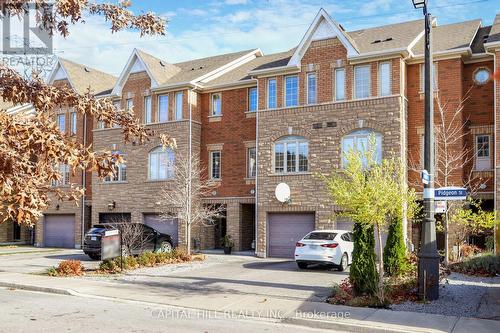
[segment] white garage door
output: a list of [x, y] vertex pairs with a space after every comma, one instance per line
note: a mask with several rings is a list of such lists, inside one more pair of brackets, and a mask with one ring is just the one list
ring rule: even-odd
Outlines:
[[269, 257], [278, 257], [293, 258], [296, 242], [298, 241], [315, 228], [315, 217], [314, 213], [268, 213], [268, 239]]
[[75, 215], [45, 215], [44, 222], [44, 247], [70, 248], [75, 248]]
[[178, 244], [178, 220], [173, 218], [171, 219], [161, 219], [160, 215], [154, 214], [144, 214], [144, 223], [162, 233], [170, 235], [174, 244], [172, 245], [177, 246]]

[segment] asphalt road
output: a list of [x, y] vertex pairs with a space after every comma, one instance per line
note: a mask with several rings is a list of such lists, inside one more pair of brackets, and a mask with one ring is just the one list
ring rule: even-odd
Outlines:
[[200, 332], [204, 333], [219, 332], [236, 332], [240, 333], [271, 332], [275, 333], [299, 331], [307, 333], [312, 332], [336, 332], [331, 330], [322, 330], [283, 324], [266, 320], [259, 320], [244, 318], [243, 314], [219, 314], [203, 312], [195, 312], [164, 307], [155, 308], [137, 303], [96, 299], [4, 289], [0, 288], [0, 332], [49, 332], [53, 333], [62, 332], [163, 332]]

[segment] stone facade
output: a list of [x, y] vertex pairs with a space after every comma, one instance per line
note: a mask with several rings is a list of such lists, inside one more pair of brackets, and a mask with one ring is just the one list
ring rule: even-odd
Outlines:
[[[258, 115], [259, 136], [258, 145], [258, 219], [257, 255], [267, 256], [267, 213], [272, 212], [314, 212], [316, 228], [335, 228], [334, 209], [320, 175], [326, 175], [340, 168], [341, 160], [341, 138], [356, 129], [371, 129], [383, 135], [382, 147], [384, 157], [395, 153], [398, 157], [404, 149], [404, 110], [402, 96], [388, 97], [338, 103], [325, 103], [320, 105], [262, 111]], [[285, 135], [297, 135], [306, 138], [309, 143], [309, 172], [286, 175], [275, 174], [273, 168], [273, 142]], [[287, 183], [291, 190], [291, 203], [283, 204], [277, 201], [274, 196], [276, 185], [282, 182]]]
[[0, 244], [31, 244], [31, 233], [32, 229], [23, 226], [19, 228], [17, 232], [14, 230], [16, 227], [12, 221], [7, 221], [0, 224]]

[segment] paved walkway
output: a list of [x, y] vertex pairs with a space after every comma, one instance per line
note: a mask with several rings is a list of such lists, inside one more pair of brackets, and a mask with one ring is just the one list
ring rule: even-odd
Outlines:
[[[55, 278], [37, 275], [7, 272], [0, 272], [0, 286], [19, 289], [56, 293], [81, 297], [102, 298], [143, 303], [157, 306], [162, 305], [222, 313], [240, 314], [246, 316], [272, 318], [279, 319], [286, 323], [321, 328], [326, 328], [359, 332], [451, 332], [456, 333], [465, 332], [469, 333], [500, 332], [500, 321], [456, 317], [408, 312], [400, 312], [378, 309], [337, 306], [324, 303], [282, 298], [272, 296], [248, 294], [244, 296], [237, 294], [198, 293], [192, 297], [173, 297], [167, 293], [163, 293], [149, 288], [139, 288], [125, 284], [77, 278]], [[279, 281], [279, 274], [276, 274], [276, 281]]]

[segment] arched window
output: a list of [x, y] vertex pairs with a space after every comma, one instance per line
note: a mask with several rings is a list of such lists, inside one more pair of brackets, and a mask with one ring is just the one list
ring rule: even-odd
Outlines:
[[[367, 163], [366, 158], [366, 153], [369, 149], [373, 150], [374, 154], [373, 158], [377, 163], [381, 163], [382, 159], [382, 135], [379, 133], [369, 129], [365, 129], [352, 132], [342, 138], [342, 164], [344, 167], [347, 163], [347, 154], [353, 150], [362, 153], [363, 164], [366, 166]], [[369, 147], [373, 143], [375, 147]]]
[[172, 149], [160, 147], [158, 147], [150, 151], [149, 156], [149, 170], [148, 175], [149, 180], [164, 180], [172, 178], [174, 175], [174, 153]]
[[274, 167], [275, 173], [293, 173], [308, 172], [308, 142], [306, 138], [299, 136], [286, 136], [277, 140], [274, 145]]

